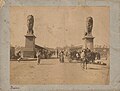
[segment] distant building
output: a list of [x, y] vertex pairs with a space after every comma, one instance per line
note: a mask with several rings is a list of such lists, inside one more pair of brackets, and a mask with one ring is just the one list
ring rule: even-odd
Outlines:
[[70, 50], [81, 51], [83, 47], [82, 45], [78, 46], [72, 46], [69, 48]]
[[39, 50], [47, 50], [45, 48], [38, 45], [35, 45], [35, 51], [37, 52]]
[[41, 58], [51, 58], [53, 54], [54, 56], [55, 54], [55, 49], [54, 48], [42, 47], [38, 45], [35, 45], [35, 51], [37, 54], [38, 49], [41, 53]]
[[99, 52], [102, 58], [106, 58], [110, 55], [110, 51], [109, 48], [105, 47], [98, 47], [94, 48], [94, 51]]

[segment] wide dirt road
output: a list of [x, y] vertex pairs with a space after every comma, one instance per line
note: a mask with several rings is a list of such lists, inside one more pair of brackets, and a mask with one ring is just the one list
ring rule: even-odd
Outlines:
[[[21, 61], [20, 63], [16, 61], [11, 61], [10, 64], [10, 78], [11, 84], [45, 84], [108, 84], [109, 82], [109, 66], [107, 65], [102, 65], [88, 64], [88, 68], [87, 70], [83, 70], [80, 63], [78, 63], [75, 61], [72, 62], [74, 63], [69, 63], [67, 59], [65, 59], [65, 63], [60, 63], [58, 59], [42, 59], [41, 64], [39, 65], [37, 65], [37, 61]], [[108, 63], [107, 59], [106, 61], [105, 59], [106, 63]]]

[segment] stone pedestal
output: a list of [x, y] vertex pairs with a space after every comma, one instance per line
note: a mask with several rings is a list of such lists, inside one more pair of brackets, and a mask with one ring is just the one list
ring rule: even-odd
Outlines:
[[23, 57], [26, 58], [34, 58], [35, 56], [35, 39], [36, 37], [32, 34], [26, 34], [25, 37], [25, 48], [23, 50]]
[[86, 36], [83, 38], [84, 42], [84, 47], [85, 49], [88, 48], [91, 50], [95, 49], [94, 48], [94, 41], [93, 41], [95, 37], [91, 36]]

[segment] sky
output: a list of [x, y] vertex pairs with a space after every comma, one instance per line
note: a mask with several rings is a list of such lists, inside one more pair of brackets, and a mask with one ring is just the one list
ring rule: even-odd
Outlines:
[[109, 22], [109, 7], [80, 7], [82, 6], [76, 7], [59, 7], [46, 6], [42, 7], [11, 7], [10, 10], [10, 27], [11, 45], [13, 46], [17, 45], [18, 46], [25, 46], [25, 35], [27, 32], [27, 16], [29, 15], [33, 15], [34, 17], [34, 27], [33, 25], [34, 34], [36, 37], [35, 43], [38, 45], [52, 48], [74, 45], [76, 46], [85, 44], [84, 43], [84, 41], [82, 39], [86, 30], [86, 18], [91, 16], [93, 19], [93, 25], [92, 34], [95, 38], [94, 41], [94, 45], [105, 45], [109, 46], [109, 31], [110, 27]]

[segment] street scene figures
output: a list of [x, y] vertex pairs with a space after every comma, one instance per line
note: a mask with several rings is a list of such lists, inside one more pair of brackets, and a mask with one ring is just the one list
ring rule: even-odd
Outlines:
[[[10, 58], [10, 80], [11, 84], [15, 84], [19, 85], [24, 84], [42, 84], [40, 85], [48, 84], [89, 84], [109, 84], [109, 62], [110, 58], [109, 41], [109, 34], [108, 36], [109, 28], [109, 8], [107, 7], [50, 7], [31, 7], [33, 8], [26, 7], [22, 8], [18, 7], [11, 7], [10, 16], [11, 14], [11, 35]], [[104, 15], [99, 15], [100, 12]], [[17, 17], [19, 18], [16, 22]], [[16, 10], [18, 12], [13, 12]], [[14, 18], [13, 16], [18, 16]]]

